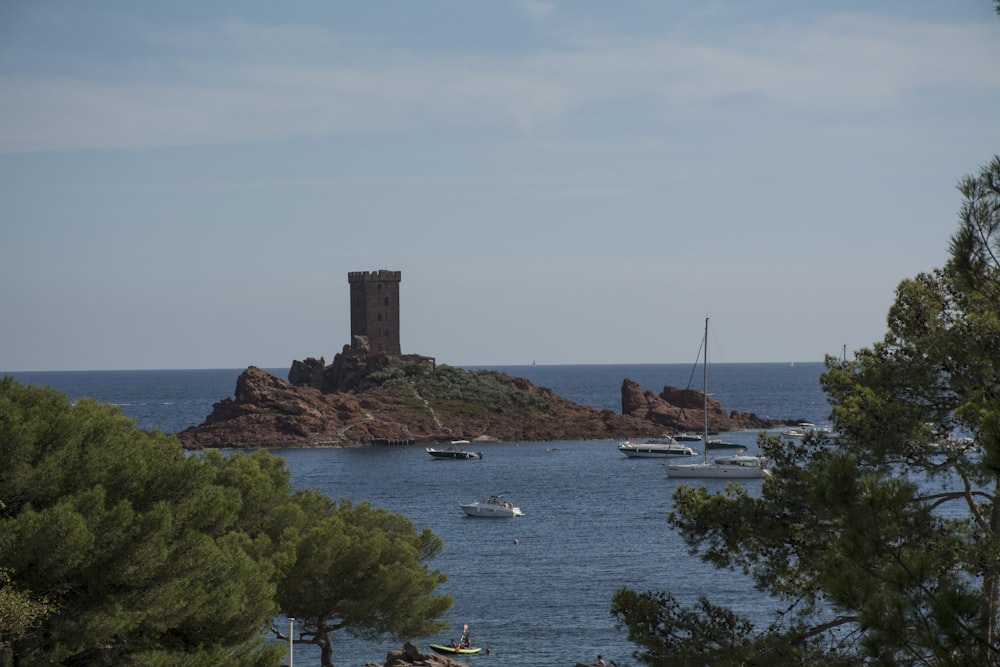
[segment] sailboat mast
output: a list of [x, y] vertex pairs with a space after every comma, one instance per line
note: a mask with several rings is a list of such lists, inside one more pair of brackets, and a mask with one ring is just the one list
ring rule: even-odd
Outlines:
[[704, 420], [704, 432], [703, 436], [704, 454], [704, 462], [708, 464], [708, 447], [709, 443], [708, 432], [708, 408], [707, 375], [707, 357], [708, 335], [708, 327], [709, 317], [705, 318], [705, 329], [703, 343], [704, 347], [703, 376], [703, 398], [704, 404], [703, 408]]

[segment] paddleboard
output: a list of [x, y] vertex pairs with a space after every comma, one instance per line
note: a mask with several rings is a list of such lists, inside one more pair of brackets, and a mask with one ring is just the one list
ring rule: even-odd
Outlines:
[[430, 644], [430, 648], [436, 652], [443, 654], [474, 654], [479, 653], [482, 649], [479, 647], [474, 647], [466, 649], [460, 648], [456, 649], [449, 646], [445, 646], [433, 644]]

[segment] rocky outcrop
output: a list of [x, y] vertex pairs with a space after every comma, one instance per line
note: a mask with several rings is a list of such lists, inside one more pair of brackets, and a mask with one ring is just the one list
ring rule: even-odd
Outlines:
[[323, 357], [316, 359], [310, 357], [303, 361], [298, 360], [294, 360], [288, 374], [288, 382], [293, 385], [298, 386], [306, 386], [321, 390], [324, 384], [325, 364]]
[[418, 383], [385, 385], [358, 393], [338, 392], [325, 393], [311, 386], [295, 386], [256, 367], [249, 367], [238, 378], [234, 397], [217, 402], [204, 423], [177, 434], [187, 448], [220, 447], [267, 447], [352, 446], [377, 443], [412, 442], [446, 442], [456, 439], [488, 441], [615, 439], [659, 434], [663, 430], [655, 422], [576, 404], [524, 379], [497, 375], [496, 383], [515, 396], [524, 396], [524, 402], [462, 401], [421, 394]]
[[[177, 435], [187, 448], [222, 447], [252, 448], [278, 447], [351, 446], [382, 443], [436, 443], [460, 439], [477, 441], [548, 441], [645, 437], [670, 432], [702, 429], [702, 392], [665, 387], [658, 397], [627, 378], [622, 385], [622, 413], [581, 406], [527, 380], [491, 371], [469, 372], [438, 364], [431, 356], [372, 353], [365, 337], [358, 336], [327, 366], [322, 357], [293, 362], [286, 381], [251, 365], [238, 377], [234, 397], [217, 402], [204, 422]], [[726, 413], [716, 401], [709, 401], [710, 428], [714, 431], [768, 428], [779, 424], [752, 414]]]
[[[704, 392], [692, 389], [682, 389], [666, 386], [659, 395], [643, 389], [632, 380], [624, 379], [622, 387], [622, 414], [659, 424], [665, 432], [700, 431], [704, 430]], [[752, 413], [726, 412], [718, 401], [708, 400], [708, 426], [710, 432], [774, 428], [787, 422], [762, 418]]]
[[446, 656], [433, 653], [426, 654], [422, 652], [412, 642], [406, 642], [401, 650], [394, 650], [387, 653], [385, 662], [381, 665], [374, 663], [366, 663], [363, 667], [468, 667], [468, 664], [454, 660]]
[[392, 355], [382, 352], [372, 352], [368, 337], [355, 335], [350, 345], [345, 345], [340, 353], [336, 354], [332, 363], [327, 367], [323, 358], [308, 358], [303, 361], [295, 360], [288, 374], [288, 383], [297, 386], [306, 386], [318, 389], [324, 393], [365, 391], [365, 382], [371, 375], [401, 362], [409, 362], [425, 364], [432, 368], [436, 366], [434, 358], [421, 355]]

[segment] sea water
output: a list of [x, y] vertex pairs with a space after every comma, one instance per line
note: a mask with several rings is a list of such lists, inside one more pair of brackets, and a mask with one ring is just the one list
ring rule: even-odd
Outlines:
[[[666, 522], [674, 487], [689, 481], [666, 478], [662, 460], [625, 458], [617, 450], [615, 441], [596, 441], [475, 444], [470, 447], [485, 454], [483, 460], [457, 461], [432, 459], [421, 445], [340, 449], [280, 449], [272, 451], [286, 460], [294, 486], [315, 488], [332, 497], [371, 502], [408, 517], [418, 530], [429, 526], [444, 542], [444, 552], [430, 564], [449, 576], [438, 592], [451, 594], [455, 603], [445, 617], [452, 629], [415, 642], [426, 651], [428, 643], [448, 643], [468, 623], [474, 644], [492, 652], [466, 658], [475, 667], [539, 667], [572, 665], [579, 661], [595, 661], [598, 653], [622, 666], [642, 664], [631, 656], [635, 648], [609, 614], [612, 594], [619, 588], [669, 591], [687, 605], [703, 595], [765, 624], [776, 605], [739, 573], [715, 570], [692, 555]], [[142, 428], [175, 432], [204, 421], [214, 402], [232, 395], [240, 369], [227, 370], [12, 373], [21, 382], [53, 386], [74, 400], [85, 395], [116, 404]], [[708, 392], [727, 409], [777, 418], [801, 419], [824, 424], [829, 410], [818, 383], [822, 364], [713, 364]], [[577, 403], [620, 412], [620, 389], [625, 377], [658, 394], [665, 385], [700, 388], [702, 380], [688, 365], [638, 365], [519, 366], [496, 368], [549, 388]], [[340, 667], [359, 667], [367, 662], [382, 662], [387, 651], [401, 644], [389, 638], [367, 643], [339, 633], [335, 638], [334, 660]], [[502, 493], [521, 507], [526, 516], [515, 519], [472, 519], [457, 506], [493, 493]], [[296, 665], [317, 665], [318, 653], [300, 645], [295, 648]], [[755, 449], [755, 432], [738, 432], [725, 437]], [[726, 480], [702, 480], [710, 489], [722, 491]], [[744, 481], [751, 493], [759, 492], [761, 481]], [[283, 378], [287, 369], [270, 370]]]

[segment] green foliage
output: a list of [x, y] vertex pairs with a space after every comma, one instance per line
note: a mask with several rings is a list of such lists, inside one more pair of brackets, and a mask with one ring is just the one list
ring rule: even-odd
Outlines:
[[427, 570], [424, 562], [438, 554], [442, 543], [428, 530], [418, 534], [404, 517], [363, 505], [338, 504], [316, 492], [292, 493], [285, 462], [264, 452], [227, 456], [217, 452], [188, 456], [173, 437], [140, 431], [114, 407], [84, 399], [71, 406], [63, 395], [46, 388], [23, 387], [8, 377], [0, 380], [0, 508], [0, 630], [20, 665], [276, 665], [285, 651], [282, 645], [264, 643], [262, 633], [276, 614], [292, 609], [313, 612], [319, 620], [339, 613], [341, 628], [367, 636], [387, 633], [410, 637], [439, 628], [434, 619], [450, 606], [450, 599], [431, 595], [444, 576]]
[[612, 610], [629, 630], [629, 639], [642, 648], [641, 657], [647, 664], [656, 666], [697, 667], [708, 664], [715, 665], [742, 664], [731, 662], [731, 656], [749, 641], [752, 624], [727, 610], [710, 604], [706, 598], [700, 598], [693, 609], [685, 609], [669, 594], [648, 592], [640, 594], [622, 587], [614, 596]]
[[[434, 368], [427, 364], [412, 362], [392, 363], [391, 365], [366, 377], [360, 389], [366, 390], [378, 387], [398, 387], [415, 389], [419, 396], [433, 405], [447, 405], [449, 412], [463, 413], [462, 404], [473, 404], [485, 406], [492, 410], [504, 408], [523, 409], [539, 409], [546, 405], [548, 393], [532, 386], [524, 381], [495, 370], [470, 371], [447, 365], [440, 365]], [[477, 411], [471, 405], [468, 410]]]
[[442, 543], [428, 528], [418, 533], [409, 521], [397, 514], [363, 503], [355, 505], [345, 499], [335, 506], [317, 500], [312, 493], [299, 494], [302, 511], [289, 529], [298, 533], [295, 557], [278, 584], [278, 598], [284, 613], [303, 622], [302, 641], [320, 646], [322, 665], [332, 665], [332, 642], [334, 633], [342, 629], [355, 636], [369, 638], [387, 634], [403, 639], [432, 634], [447, 627], [446, 622], [434, 621], [452, 606], [451, 596], [433, 596], [433, 590], [447, 579], [443, 573], [429, 570], [426, 563], [441, 553]]
[[3, 660], [4, 656], [12, 657], [12, 642], [23, 638], [36, 628], [50, 615], [55, 611], [55, 607], [45, 598], [38, 598], [29, 591], [19, 590], [13, 585], [8, 571], [0, 568], [0, 664], [6, 664]]
[[[977, 175], [959, 184], [966, 199], [952, 243], [952, 258], [945, 267], [900, 283], [884, 339], [849, 361], [828, 358], [822, 384], [831, 401], [834, 426], [844, 435], [834, 447], [812, 438], [794, 445], [762, 436], [758, 443], [774, 464], [759, 497], [750, 497], [737, 485], [711, 495], [704, 488], [678, 487], [669, 521], [696, 554], [714, 566], [748, 574], [760, 589], [771, 593], [779, 610], [770, 623], [752, 627], [731, 619], [704, 600], [684, 610], [667, 594], [618, 592], [612, 610], [644, 651], [643, 659], [651, 665], [728, 664], [810, 665], [815, 664], [951, 665], [996, 665], [1000, 656], [998, 633], [1000, 587], [1000, 346], [1000, 158], [996, 158]], [[981, 451], [972, 453], [961, 447], [937, 448], [955, 430], [974, 438]]]
[[[6, 377], [0, 385], [0, 457], [12, 463], [0, 472], [0, 491], [4, 509], [0, 519], [0, 563], [11, 572], [12, 581], [47, 598], [56, 607], [41, 629], [13, 643], [18, 657], [31, 664], [57, 664], [62, 661], [78, 664], [197, 664], [205, 656], [204, 664], [273, 664], [274, 653], [260, 642], [260, 629], [275, 611], [273, 586], [260, 562], [251, 557], [233, 537], [234, 504], [239, 492], [213, 483], [211, 466], [186, 455], [171, 437], [140, 431], [114, 407], [84, 399], [72, 405], [53, 390], [23, 387]], [[225, 661], [227, 655], [239, 656], [238, 660]]]

